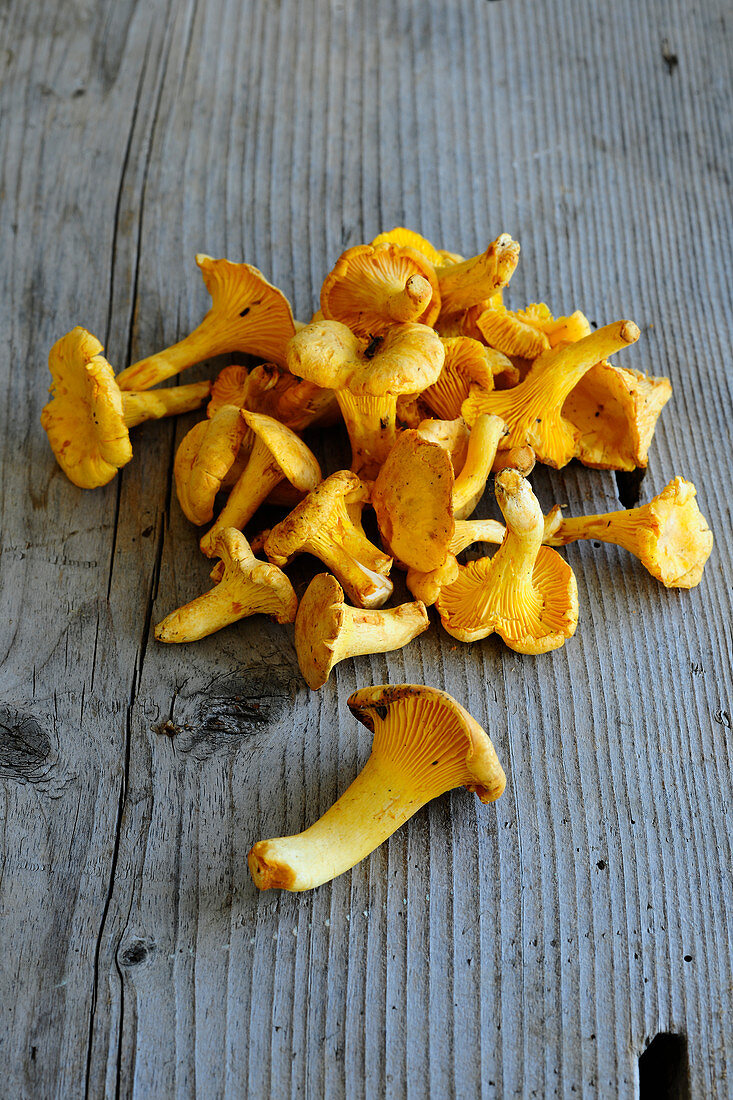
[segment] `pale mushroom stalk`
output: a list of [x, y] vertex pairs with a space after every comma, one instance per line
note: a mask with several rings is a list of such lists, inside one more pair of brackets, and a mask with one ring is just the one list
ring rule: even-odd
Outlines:
[[237, 351], [250, 354], [285, 365], [287, 341], [296, 333], [290, 306], [283, 294], [265, 279], [261, 272], [247, 264], [214, 259], [204, 254], [197, 254], [196, 260], [212, 299], [212, 306], [198, 326], [185, 337], [163, 351], [138, 361], [119, 374], [118, 379], [120, 387], [127, 390], [146, 390], [196, 363], [225, 353]]
[[638, 558], [655, 578], [667, 587], [692, 588], [700, 582], [705, 564], [712, 550], [713, 536], [697, 505], [695, 485], [677, 476], [648, 504], [635, 508], [591, 516], [559, 519], [552, 534], [544, 540], [550, 545], [559, 546], [579, 540], [593, 540], [618, 545]]
[[507, 429], [506, 423], [498, 416], [484, 414], [477, 417], [470, 434], [465, 462], [453, 485], [452, 499], [454, 519], [459, 520], [467, 519], [475, 509], [483, 494], [501, 440]]
[[[453, 555], [457, 555], [475, 543], [501, 544], [506, 533], [506, 528], [498, 521], [492, 519], [456, 520], [454, 533], [450, 546], [450, 550]], [[544, 525], [542, 541], [544, 545], [561, 545], [552, 541], [552, 535], [557, 527], [559, 518], [559, 510], [556, 505], [544, 518]]]
[[408, 603], [395, 608], [378, 610], [352, 608], [344, 602], [344, 593], [336, 578], [324, 573], [314, 578], [300, 602], [295, 623], [295, 644], [301, 671], [310, 688], [316, 690], [325, 683], [336, 664], [349, 657], [388, 652], [402, 647], [428, 628], [430, 622], [424, 605], [420, 602]]
[[520, 247], [508, 234], [501, 234], [487, 249], [484, 253], [458, 263], [448, 264], [436, 268], [440, 290], [443, 314], [449, 314], [472, 306], [479, 302], [492, 297], [509, 282], [518, 262]]
[[149, 390], [136, 392], [122, 391], [122, 402], [124, 423], [128, 429], [147, 421], [182, 414], [199, 408], [209, 396], [211, 384], [207, 379], [196, 383], [163, 389]]
[[386, 459], [397, 438], [396, 421], [397, 396], [392, 394], [374, 395], [357, 395], [346, 389], [336, 391], [336, 396], [350, 440], [354, 457], [353, 470], [357, 473], [363, 472], [367, 476], [376, 472]]
[[281, 468], [271, 451], [264, 442], [258, 439], [255, 443], [249, 457], [247, 464], [232, 488], [224, 506], [216, 521], [216, 532], [213, 526], [209, 535], [214, 538], [224, 527], [233, 527], [242, 530], [274, 488], [283, 480], [284, 476]]
[[296, 613], [297, 598], [287, 577], [276, 566], [257, 560], [244, 536], [236, 529], [224, 529], [216, 541], [214, 551], [221, 559], [211, 572], [211, 578], [216, 582], [215, 587], [167, 616], [155, 629], [155, 639], [169, 644], [197, 641], [243, 618], [264, 613], [280, 623], [293, 622]]
[[501, 417], [510, 428], [502, 444], [504, 448], [532, 445], [540, 461], [558, 468], [565, 465], [574, 456], [579, 432], [562, 414], [563, 404], [572, 390], [595, 364], [638, 339], [640, 330], [632, 321], [620, 321], [603, 327], [576, 342], [547, 351], [536, 359], [525, 379], [515, 387], [507, 390], [486, 392], [474, 387], [462, 407], [462, 414], [470, 425], [480, 413], [492, 413]]
[[482, 802], [494, 801], [503, 793], [506, 779], [490, 739], [469, 714], [446, 693], [418, 685], [381, 686], [358, 690], [349, 700], [350, 710], [375, 734], [371, 755], [361, 772], [338, 800], [315, 824], [298, 835], [257, 842], [249, 852], [248, 863], [254, 882], [260, 889], [281, 888], [296, 891], [311, 889], [341, 875], [374, 850], [430, 800], [461, 785], [475, 792]]

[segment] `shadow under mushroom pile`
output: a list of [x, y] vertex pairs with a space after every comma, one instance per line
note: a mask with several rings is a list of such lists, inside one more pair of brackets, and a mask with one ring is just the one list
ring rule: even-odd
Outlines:
[[[409, 229], [396, 229], [344, 252], [323, 283], [319, 309], [307, 325], [295, 320], [286, 297], [251, 265], [197, 256], [213, 304], [200, 325], [180, 342], [115, 374], [97, 339], [77, 327], [51, 349], [52, 397], [41, 419], [59, 464], [77, 486], [103, 486], [132, 456], [128, 430], [140, 421], [192, 410], [209, 398], [207, 416], [183, 438], [174, 465], [177, 496], [187, 519], [204, 528], [200, 550], [218, 561], [211, 574], [215, 585], [157, 625], [156, 638], [165, 642], [192, 642], [256, 612], [295, 626], [296, 651], [305, 680], [314, 691], [324, 685], [334, 665], [348, 657], [399, 649], [429, 627], [428, 607], [434, 605], [446, 632], [467, 644], [496, 632], [513, 651], [538, 655], [560, 647], [574, 634], [578, 620], [577, 584], [571, 568], [553, 548], [581, 539], [612, 542], [634, 554], [667, 587], [691, 588], [699, 582], [714, 541], [689, 482], [677, 475], [648, 505], [607, 514], [564, 519], [557, 504], [545, 517], [527, 479], [537, 461], [559, 469], [574, 458], [594, 469], [630, 471], [645, 466], [657, 419], [672, 392], [669, 379], [649, 377], [611, 358], [639, 340], [637, 325], [622, 319], [594, 330], [581, 311], [556, 319], [543, 302], [512, 311], [502, 298], [519, 259], [519, 245], [504, 233], [472, 259], [440, 250]], [[257, 885], [304, 889], [343, 871], [383, 840], [361, 835], [366, 806], [352, 805], [352, 788], [343, 797], [356, 839], [326, 868], [312, 865], [312, 852], [325, 844], [339, 814], [299, 837], [256, 844], [249, 862]], [[307, 428], [327, 428], [343, 420], [351, 445], [350, 469], [324, 471], [300, 435]], [[189, 366], [218, 354], [242, 352], [265, 361], [251, 370], [227, 366], [214, 382], [152, 389]], [[315, 577], [299, 603], [283, 570], [301, 552], [316, 556], [329, 571]], [[281, 505], [288, 513], [273, 529], [246, 540], [243, 531], [264, 503]], [[430, 776], [416, 796], [405, 778], [405, 807], [394, 818], [394, 829], [448, 781]], [[470, 519], [492, 474], [503, 521]], [[392, 567], [403, 570], [415, 602], [389, 608]], [[430, 708], [429, 689], [404, 688], [388, 705], [397, 713], [409, 705]], [[379, 734], [382, 710], [361, 692], [349, 702]], [[473, 543], [497, 543], [494, 555], [462, 564], [458, 556]], [[361, 521], [364, 507], [374, 508], [381, 546], [368, 539]], [[462, 763], [449, 784], [471, 786]], [[501, 793], [503, 782], [480, 787], [488, 799]]]

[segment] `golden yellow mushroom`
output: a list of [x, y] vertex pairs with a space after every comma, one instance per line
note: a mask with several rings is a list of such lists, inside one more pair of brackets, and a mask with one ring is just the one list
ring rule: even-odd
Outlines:
[[660, 413], [671, 396], [672, 386], [667, 377], [648, 377], [634, 370], [617, 367], [603, 360], [591, 368], [569, 394], [563, 408], [563, 415], [578, 429], [577, 456], [582, 463], [592, 468], [630, 470], [647, 465], [649, 449]]
[[632, 321], [619, 321], [604, 327], [577, 341], [545, 352], [535, 360], [525, 379], [510, 390], [485, 392], [474, 385], [462, 408], [462, 414], [470, 425], [480, 413], [492, 413], [501, 417], [510, 428], [502, 444], [503, 448], [531, 446], [540, 461], [559, 469], [577, 455], [581, 430], [566, 417], [564, 406], [570, 392], [594, 365], [612, 353], [635, 342], [639, 336], [639, 329]]
[[373, 485], [372, 500], [382, 541], [401, 567], [430, 571], [442, 565], [454, 532], [452, 501], [454, 478], [449, 452], [439, 444], [426, 440], [415, 430], [402, 431]]
[[472, 514], [483, 495], [488, 478], [496, 458], [498, 449], [507, 431], [507, 426], [499, 416], [488, 414], [482, 414], [476, 417], [470, 432], [467, 453], [464, 465], [454, 482], [452, 497], [453, 516], [458, 520], [465, 519]]
[[280, 523], [273, 528], [263, 544], [269, 560], [283, 567], [297, 554], [305, 552], [319, 558], [336, 576], [351, 600], [358, 607], [376, 608], [382, 606], [392, 593], [393, 587], [388, 575], [393, 561], [366, 538], [359, 519], [361, 507], [368, 497], [368, 491], [357, 476], [349, 471], [338, 471], [323, 481]]
[[597, 515], [559, 519], [552, 533], [544, 539], [547, 544], [557, 546], [588, 539], [619, 545], [637, 557], [651, 574], [665, 586], [689, 589], [700, 583], [705, 564], [713, 548], [713, 535], [697, 504], [695, 486], [678, 475], [650, 503], [635, 508]]
[[461, 416], [461, 405], [468, 396], [471, 384], [476, 384], [488, 391], [494, 388], [496, 375], [501, 375], [514, 384], [518, 381], [518, 372], [506, 356], [466, 336], [452, 338], [441, 338], [445, 348], [445, 361], [438, 380], [422, 392], [421, 399], [439, 419], [453, 420]]
[[211, 387], [208, 381], [144, 393], [122, 392], [111, 366], [102, 354], [103, 346], [91, 333], [78, 325], [55, 343], [49, 354], [49, 368], [52, 374], [51, 399], [42, 410], [41, 422], [57, 460], [67, 477], [80, 488], [95, 488], [107, 484], [132, 457], [129, 429], [145, 421], [183, 413], [200, 407], [208, 396]]
[[430, 626], [429, 619], [424, 604], [419, 602], [409, 603], [390, 609], [374, 610], [349, 607], [344, 601], [344, 592], [336, 579], [328, 574], [319, 574], [313, 580], [301, 599], [295, 621], [295, 643], [300, 669], [309, 687], [316, 690], [325, 684], [334, 666], [346, 658], [392, 651], [403, 647]]
[[441, 565], [434, 569], [426, 571], [413, 568], [408, 569], [406, 577], [406, 586], [415, 598], [422, 601], [426, 607], [434, 606], [443, 587], [452, 584], [458, 579], [460, 567], [454, 552], [449, 548]]
[[375, 245], [358, 245], [347, 250], [340, 258], [323, 283], [320, 302], [322, 318], [343, 322], [356, 334], [367, 339], [383, 332], [386, 327], [396, 322], [416, 322], [431, 326], [440, 312], [440, 296], [437, 278], [432, 264], [418, 251], [391, 243]]
[[221, 531], [215, 540], [214, 555], [221, 558], [210, 575], [216, 583], [214, 588], [168, 615], [155, 629], [155, 637], [160, 641], [168, 643], [192, 642], [207, 636], [240, 619], [257, 614], [265, 614], [279, 623], [294, 622], [297, 608], [297, 598], [290, 582], [283, 572], [275, 566], [255, 558], [245, 537], [237, 529], [229, 528]]
[[256, 842], [248, 854], [248, 864], [255, 885], [260, 889], [277, 888], [298, 891], [314, 888], [345, 872], [367, 856], [429, 801], [452, 789], [463, 786], [485, 803], [497, 800], [503, 792], [507, 781], [490, 739], [470, 714], [447, 693], [420, 685], [380, 685], [359, 690], [347, 700], [353, 715], [374, 733], [372, 752], [365, 766], [341, 797], [316, 823], [299, 835]]
[[236, 467], [238, 476], [254, 445], [254, 433], [250, 432], [238, 405], [220, 405], [214, 416], [195, 425], [180, 442], [174, 462], [174, 477], [179, 504], [187, 518], [196, 525], [204, 525], [213, 519], [216, 494], [226, 486], [232, 470]]
[[484, 253], [458, 263], [448, 263], [436, 269], [438, 278], [442, 303], [441, 316], [447, 316], [458, 311], [466, 309], [493, 297], [509, 283], [518, 262], [520, 245], [507, 234], [501, 234], [487, 249]]
[[281, 291], [267, 281], [258, 269], [248, 264], [213, 258], [204, 254], [197, 254], [196, 260], [213, 303], [202, 321], [190, 334], [167, 349], [137, 362], [121, 373], [118, 380], [122, 389], [146, 389], [176, 374], [191, 365], [228, 352], [240, 352], [253, 355], [285, 365], [287, 341], [295, 334], [295, 326], [290, 305]]
[[570, 342], [574, 342], [591, 333], [591, 326], [584, 314], [578, 311], [567, 317], [554, 318], [545, 303], [533, 303], [523, 310], [510, 311], [501, 302], [493, 300], [488, 307], [480, 306], [473, 307], [464, 317], [462, 329], [466, 334], [477, 338], [506, 355], [534, 359], [548, 349]]
[[496, 631], [511, 649], [521, 653], [538, 654], [558, 648], [575, 632], [578, 616], [577, 586], [572, 570], [555, 551], [543, 546], [544, 521], [539, 504], [527, 481], [515, 471], [505, 470], [496, 477], [496, 496], [506, 522], [506, 533], [499, 549], [493, 557], [480, 559], [460, 568], [458, 579], [441, 590], [436, 603], [442, 623], [448, 633], [462, 641], [477, 641]]
[[[380, 234], [370, 243], [374, 246], [385, 244], [391, 244], [416, 250], [426, 257], [433, 266], [438, 268], [448, 261], [445, 256], [451, 256], [455, 254], [447, 254], [437, 249], [425, 238], [413, 231], [402, 227], [395, 227], [394, 229]], [[461, 262], [463, 257], [456, 257], [452, 262]]]
[[350, 437], [353, 457], [352, 469], [366, 478], [374, 478], [396, 439], [396, 405], [398, 395], [418, 393], [437, 379], [444, 360], [444, 349], [439, 337], [427, 326], [416, 324], [394, 324], [385, 329], [383, 334], [369, 341], [362, 340], [338, 321], [322, 321], [303, 327], [290, 342], [288, 350], [288, 367], [295, 376], [307, 379], [319, 386], [334, 390]]
[[322, 480], [319, 464], [310, 450], [295, 433], [271, 417], [241, 409], [239, 414], [255, 437], [247, 463], [233, 487], [217, 520], [201, 540], [200, 546], [204, 555], [213, 556], [215, 542], [221, 530], [228, 526], [242, 530], [274, 488], [283, 480], [287, 480], [301, 492], [308, 492]]

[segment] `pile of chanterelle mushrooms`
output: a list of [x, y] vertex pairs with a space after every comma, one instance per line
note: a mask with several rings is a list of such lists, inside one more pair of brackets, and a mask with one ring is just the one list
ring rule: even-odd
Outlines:
[[[301, 673], [312, 690], [322, 687], [335, 664], [348, 657], [399, 649], [428, 628], [431, 604], [449, 635], [468, 643], [496, 632], [512, 650], [533, 655], [556, 649], [575, 633], [578, 617], [577, 585], [571, 568], [553, 548], [582, 538], [618, 544], [635, 555], [667, 587], [691, 588], [699, 582], [714, 539], [695, 502], [696, 487], [678, 475], [647, 505], [602, 515], [564, 518], [557, 504], [544, 516], [527, 478], [537, 460], [559, 469], [575, 458], [593, 468], [626, 471], [645, 466], [657, 418], [671, 393], [670, 383], [608, 360], [640, 337], [636, 324], [624, 319], [594, 330], [582, 312], [555, 319], [543, 303], [511, 311], [502, 298], [518, 260], [519, 245], [505, 233], [471, 260], [437, 249], [413, 231], [399, 228], [344, 252], [322, 285], [320, 308], [308, 325], [295, 321], [287, 298], [251, 265], [196, 257], [213, 304], [199, 326], [178, 343], [115, 374], [96, 338], [76, 327], [51, 349], [52, 396], [41, 418], [59, 463], [75, 485], [90, 488], [106, 484], [132, 456], [129, 429], [139, 423], [207, 405], [207, 415], [182, 440], [173, 466], [178, 500], [190, 522], [207, 528], [199, 544], [213, 565], [214, 588], [168, 615], [154, 631], [161, 642], [192, 642], [256, 612], [294, 626]], [[302, 835], [257, 843], [249, 854], [250, 870], [259, 888], [308, 889], [352, 867], [435, 795], [463, 784], [488, 802], [500, 796], [506, 781], [488, 737], [463, 708], [443, 692], [417, 685], [365, 687], [349, 698], [350, 710], [375, 733], [373, 752], [363, 772], [325, 816]], [[352, 467], [324, 474], [300, 433], [342, 420], [351, 439]], [[257, 367], [228, 366], [213, 381], [163, 388], [158, 385], [193, 364], [232, 351], [261, 359]], [[312, 554], [326, 565], [299, 601], [283, 569], [300, 553]], [[265, 501], [285, 508], [285, 519], [248, 542], [243, 533]], [[494, 470], [494, 491], [505, 522], [470, 519]], [[393, 591], [391, 567], [402, 569], [415, 602], [384, 609]], [[495, 554], [462, 564], [457, 557], [473, 543], [497, 543]], [[361, 524], [365, 505], [375, 511], [381, 546], [368, 539]]]

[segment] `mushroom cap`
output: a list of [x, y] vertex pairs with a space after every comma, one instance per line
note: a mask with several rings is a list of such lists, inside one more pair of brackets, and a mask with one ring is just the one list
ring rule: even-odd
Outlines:
[[413, 231], [403, 227], [396, 227], [391, 230], [378, 235], [371, 242], [373, 246], [384, 244], [394, 244], [398, 246], [412, 249], [419, 252], [428, 259], [433, 266], [438, 267], [446, 262], [445, 257], [455, 255], [450, 253], [446, 254], [436, 248], [425, 238]]
[[347, 389], [356, 395], [409, 394], [420, 392], [437, 379], [443, 364], [445, 353], [440, 339], [432, 329], [424, 325], [408, 323], [389, 325], [377, 339], [370, 341], [362, 340], [341, 322], [327, 320], [304, 326], [290, 341], [288, 349], [288, 367], [297, 377], [306, 378], [322, 387], [336, 390]]
[[299, 551], [302, 545], [327, 525], [333, 512], [341, 502], [351, 503], [368, 495], [366, 488], [357, 475], [349, 471], [337, 471], [318, 484], [292, 512], [271, 531], [265, 545], [268, 557], [273, 557], [280, 561], [286, 561]]
[[690, 482], [677, 475], [647, 507], [650, 522], [640, 530], [640, 548], [645, 563], [655, 577], [668, 587], [692, 588], [700, 582], [705, 564], [713, 548], [713, 535], [695, 500], [697, 488]]
[[376, 685], [359, 690], [349, 697], [347, 704], [354, 716], [374, 734], [373, 757], [389, 744], [393, 755], [397, 748], [401, 760], [410, 759], [410, 770], [413, 774], [417, 796], [426, 789], [432, 792], [438, 784], [445, 791], [461, 785], [472, 791], [485, 803], [498, 799], [506, 787], [506, 778], [489, 737], [468, 712], [446, 692], [422, 685], [405, 684], [401, 685]]
[[222, 369], [217, 376], [212, 385], [211, 396], [207, 408], [207, 417], [211, 418], [224, 405], [233, 405], [239, 407], [243, 405], [248, 386], [249, 371], [246, 367], [236, 364], [232, 364]]
[[308, 492], [316, 487], [321, 480], [321, 469], [315, 457], [307, 446], [293, 431], [270, 416], [241, 409], [240, 415], [252, 432], [268, 447], [286, 478], [300, 491]]
[[178, 499], [184, 513], [191, 522], [197, 525], [206, 524], [213, 519], [215, 499], [232, 468], [240, 457], [249, 430], [242, 418], [238, 405], [221, 405], [212, 418], [197, 423], [186, 435], [179, 446], [174, 462], [174, 476]]
[[422, 399], [436, 415], [445, 420], [459, 418], [463, 401], [468, 397], [470, 385], [475, 384], [490, 392], [494, 387], [494, 375], [508, 372], [512, 374], [515, 370], [510, 360], [501, 353], [467, 336], [459, 336], [450, 338], [441, 337], [445, 350], [445, 361], [438, 380], [422, 392]]
[[49, 367], [53, 380], [50, 388], [51, 398], [42, 411], [41, 422], [58, 463], [72, 482], [82, 488], [94, 488], [107, 484], [132, 457], [132, 448], [124, 418], [123, 399], [111, 365], [102, 355], [103, 347], [99, 340], [81, 326], [77, 326], [55, 343], [49, 352]]
[[323, 573], [314, 577], [300, 601], [295, 621], [295, 645], [301, 671], [309, 687], [316, 690], [325, 683], [336, 660], [335, 650], [337, 640], [342, 628], [346, 608], [343, 588], [332, 575]]
[[372, 491], [372, 500], [383, 541], [395, 560], [425, 573], [438, 568], [444, 563], [454, 531], [452, 496], [454, 479], [452, 463], [447, 450], [438, 443], [427, 441], [415, 430], [408, 429], [401, 433], [380, 471]]
[[323, 318], [344, 322], [356, 334], [369, 338], [395, 321], [403, 320], [405, 315], [395, 316], [390, 310], [388, 299], [390, 294], [406, 292], [409, 318], [427, 325], [434, 323], [440, 310], [440, 291], [433, 266], [420, 251], [392, 243], [382, 243], [377, 245], [357, 245], [344, 252], [323, 283], [320, 300]]
[[234, 338], [232, 345], [242, 351], [284, 364], [286, 343], [295, 332], [295, 325], [290, 304], [282, 292], [265, 278], [261, 271], [249, 264], [232, 262], [226, 259], [215, 259], [202, 253], [195, 257], [212, 300], [212, 312], [217, 314], [222, 325], [230, 327]]

